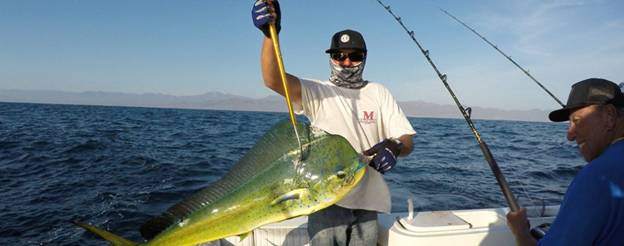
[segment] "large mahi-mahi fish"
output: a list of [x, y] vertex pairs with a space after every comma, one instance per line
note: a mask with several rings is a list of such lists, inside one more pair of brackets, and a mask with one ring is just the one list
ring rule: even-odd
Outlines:
[[294, 217], [310, 214], [334, 204], [347, 194], [365, 174], [366, 169], [359, 156], [345, 138], [335, 135], [331, 135], [302, 123], [297, 125], [303, 147], [302, 154], [289, 121], [282, 121], [276, 125], [259, 140], [256, 144], [224, 177], [186, 199], [173, 206], [161, 215], [147, 222], [141, 229], [142, 235], [150, 240], [144, 243], [139, 243], [131, 241], [91, 225], [79, 222], [75, 223], [116, 245], [194, 245], [236, 235], [243, 237], [255, 228]]

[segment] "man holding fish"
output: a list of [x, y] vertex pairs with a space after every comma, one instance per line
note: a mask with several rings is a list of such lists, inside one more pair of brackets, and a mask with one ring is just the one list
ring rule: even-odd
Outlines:
[[[394, 167], [398, 156], [408, 155], [412, 150], [412, 138], [416, 133], [391, 94], [383, 85], [365, 80], [362, 76], [367, 54], [366, 44], [361, 34], [352, 30], [344, 30], [334, 34], [331, 40], [330, 48], [325, 51], [329, 54], [330, 75], [328, 81], [305, 79], [286, 73], [286, 81], [288, 92], [297, 113], [306, 115], [312, 125], [330, 133], [345, 137], [357, 152], [372, 157], [365, 177], [346, 197], [334, 205], [310, 215], [308, 219], [308, 230], [311, 245], [375, 245], [377, 241], [377, 212], [389, 213], [391, 208], [389, 188], [381, 175]], [[283, 96], [287, 96], [282, 83], [269, 27], [272, 23], [279, 33], [280, 27], [281, 12], [278, 1], [257, 0], [254, 4], [252, 11], [253, 22], [264, 34], [261, 56], [261, 69], [264, 82], [266, 86]]]

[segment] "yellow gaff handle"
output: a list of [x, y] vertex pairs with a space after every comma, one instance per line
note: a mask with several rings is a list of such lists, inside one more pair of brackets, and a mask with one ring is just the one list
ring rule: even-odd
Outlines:
[[286, 100], [289, 112], [291, 123], [293, 127], [295, 134], [301, 150], [303, 150], [300, 138], [296, 127], [297, 123], [291, 101], [288, 88], [286, 75], [281, 54], [278, 37], [274, 22], [269, 25], [270, 36], [273, 43], [275, 55], [277, 62], [284, 91], [284, 95]]

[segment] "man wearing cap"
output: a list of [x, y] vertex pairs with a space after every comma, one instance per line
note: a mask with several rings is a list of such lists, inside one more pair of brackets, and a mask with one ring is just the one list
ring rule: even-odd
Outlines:
[[[334, 34], [328, 50], [330, 71], [329, 80], [323, 81], [299, 78], [290, 74], [286, 74], [290, 97], [297, 112], [306, 115], [312, 125], [332, 134], [340, 135], [346, 138], [356, 151], [372, 157], [365, 176], [349, 194], [335, 205], [310, 215], [308, 219], [308, 231], [311, 245], [376, 245], [378, 232], [377, 225], [377, 212], [389, 213], [391, 207], [389, 190], [382, 175], [396, 165], [396, 157], [408, 155], [412, 150], [412, 137], [416, 133], [389, 91], [380, 84], [368, 81], [362, 77], [367, 55], [366, 44], [361, 34], [352, 30], [344, 30]], [[269, 23], [274, 22], [278, 31], [280, 26], [280, 9], [277, 1], [266, 2], [262, 0], [257, 0], [252, 10], [252, 16], [255, 26], [262, 30], [265, 36], [261, 53], [261, 68], [265, 86], [284, 96], [279, 72], [268, 28]]]
[[529, 231], [526, 209], [508, 213], [507, 218], [508, 223], [519, 245], [624, 245], [624, 140], [624, 96], [618, 86], [613, 82], [603, 79], [592, 78], [573, 84], [566, 106], [549, 114], [550, 120], [555, 122], [570, 121], [567, 136], [568, 140], [577, 142], [581, 154], [588, 163], [576, 176], [570, 185], [564, 197], [558, 214], [544, 238], [538, 241], [532, 238]]

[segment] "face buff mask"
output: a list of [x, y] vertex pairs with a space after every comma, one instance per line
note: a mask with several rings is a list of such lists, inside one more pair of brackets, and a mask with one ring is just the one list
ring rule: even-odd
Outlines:
[[331, 72], [329, 80], [334, 84], [340, 87], [348, 88], [353, 89], [358, 89], [363, 87], [369, 82], [362, 79], [362, 75], [365, 63], [365, 60], [356, 66], [350, 67], [343, 67], [331, 61], [331, 58], [329, 62], [330, 64]]

